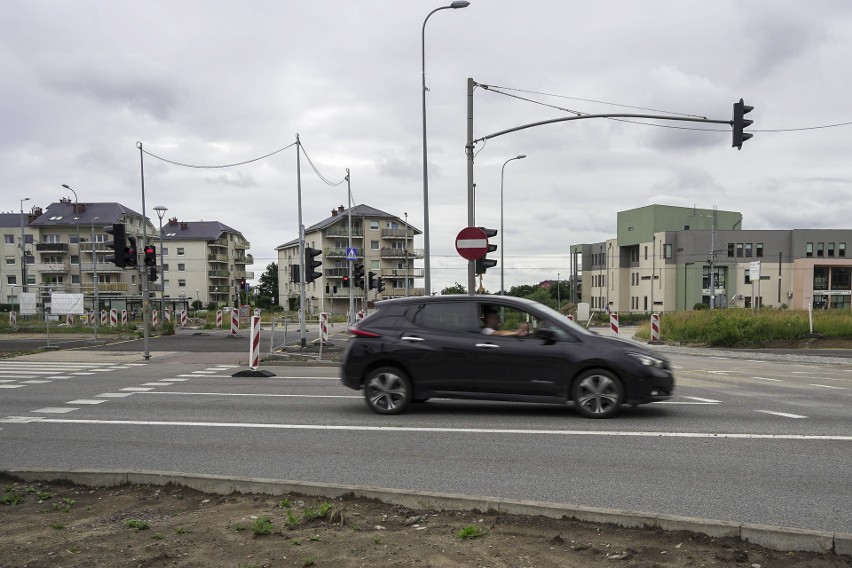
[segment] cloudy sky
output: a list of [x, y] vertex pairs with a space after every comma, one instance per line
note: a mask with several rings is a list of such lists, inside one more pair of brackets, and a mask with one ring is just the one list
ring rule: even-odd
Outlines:
[[[600, 241], [614, 234], [617, 211], [655, 203], [742, 211], [745, 229], [848, 228], [852, 172], [850, 125], [816, 128], [852, 122], [852, 4], [847, 0], [616, 0], [597, 2], [562, 0], [472, 0], [469, 8], [433, 13], [426, 27], [426, 66], [433, 291], [466, 279], [466, 263], [454, 251], [455, 234], [466, 225], [466, 78], [492, 87], [474, 93], [474, 138], [574, 111], [585, 113], [631, 112], [730, 120], [733, 102], [742, 98], [752, 107], [754, 137], [737, 152], [728, 126], [656, 121], [653, 125], [594, 119], [547, 125], [499, 137], [475, 147], [476, 224], [499, 227], [501, 167], [511, 156], [528, 155], [504, 168], [504, 249], [506, 286], [568, 275], [570, 244]], [[304, 149], [326, 180], [338, 183], [350, 168], [353, 199], [403, 217], [422, 229], [421, 27], [430, 11], [447, 3], [418, 0], [211, 1], [5, 0], [0, 15], [0, 163], [1, 211], [16, 211], [23, 196], [42, 207], [71, 194], [60, 185], [73, 186], [82, 202], [116, 201], [141, 212], [139, 140], [147, 152], [184, 164], [215, 166], [251, 160], [292, 144], [298, 132]], [[241, 231], [251, 242], [256, 277], [276, 258], [275, 247], [297, 236], [297, 173], [294, 147], [271, 157], [232, 168], [186, 168], [145, 156], [146, 206], [162, 205], [182, 221], [219, 220]], [[310, 226], [347, 201], [345, 185], [328, 186], [302, 158], [303, 220]], [[499, 290], [499, 268], [485, 278], [486, 289]]]

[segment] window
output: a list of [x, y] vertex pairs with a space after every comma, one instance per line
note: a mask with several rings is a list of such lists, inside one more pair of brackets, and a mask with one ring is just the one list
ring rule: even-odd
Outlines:
[[14, 258], [6, 258], [5, 261], [6, 261], [6, 265], [12, 265], [16, 264], [16, 259]]
[[838, 243], [838, 256], [840, 257], [844, 257], [847, 255], [845, 254], [846, 248], [846, 244], [845, 242], [842, 242]]
[[169, 270], [168, 265], [169, 264], [163, 264], [162, 267], [162, 271], [164, 272]]
[[727, 246], [727, 256], [730, 257], [734, 257], [735, 253], [735, 247], [734, 243], [728, 243]]
[[763, 243], [756, 243], [755, 247], [756, 257], [760, 258], [763, 257], [763, 250], [764, 246]]
[[78, 255], [74, 255], [70, 256], [70, 264], [73, 265], [79, 265], [80, 262], [79, 257]]
[[478, 332], [482, 326], [478, 316], [476, 305], [472, 303], [453, 302], [444, 304], [438, 303], [431, 303], [423, 306], [414, 316], [414, 322], [426, 328], [456, 332], [469, 331]]
[[75, 244], [79, 243], [80, 239], [79, 239], [78, 235], [74, 234], [69, 236], [69, 243], [74, 244]]
[[647, 260], [648, 258], [648, 248], [646, 245], [644, 248], [644, 259]]
[[56, 234], [42, 234], [42, 243], [49, 243], [53, 244], [61, 242], [60, 235]]
[[371, 240], [370, 242], [370, 246], [371, 250], [379, 250], [379, 241], [377, 240]]
[[671, 259], [672, 257], [672, 245], [670, 244], [664, 244], [663, 251], [663, 258], [667, 259]]
[[178, 271], [185, 271], [185, 264], [181, 263], [179, 263], [178, 266]]
[[379, 270], [380, 268], [380, 260], [370, 260], [371, 264], [370, 269], [374, 271]]
[[827, 247], [827, 256], [830, 257], [834, 257], [835, 255], [835, 243], [833, 242], [828, 242]]
[[370, 229], [373, 230], [379, 230], [379, 221], [370, 221]]
[[4, 234], [4, 240], [5, 244], [9, 245], [10, 244], [15, 244], [15, 239], [13, 234]]
[[753, 244], [751, 243], [746, 243], [745, 246], [745, 257], [749, 258], [752, 257], [753, 253]]
[[817, 243], [816, 256], [819, 257], [823, 257], [824, 255], [824, 243], [820, 242]]
[[812, 242], [808, 242], [807, 244], [806, 242], [806, 257], [812, 257], [813, 255], [813, 244]]
[[845, 267], [840, 267], [834, 266], [831, 271], [831, 288], [834, 290], [848, 290], [852, 289], [852, 269]]
[[736, 243], [736, 257], [743, 257], [743, 251], [744, 247], [743, 243]]
[[17, 283], [15, 275], [7, 275], [7, 284], [11, 285], [15, 285]]
[[161, 254], [164, 256], [168, 256], [169, 252], [167, 247], [161, 247]]
[[28, 244], [33, 244], [34, 240], [34, 238], [32, 234], [26, 234], [25, 237], [25, 243]]
[[185, 252], [185, 249], [182, 247], [178, 247], [177, 250], [177, 255], [180, 256], [184, 256]]
[[828, 277], [829, 271], [828, 267], [815, 267], [813, 274], [813, 290], [828, 290]]
[[186, 285], [186, 280], [184, 279], [179, 279], [178, 282], [178, 286], [181, 287], [185, 287]]

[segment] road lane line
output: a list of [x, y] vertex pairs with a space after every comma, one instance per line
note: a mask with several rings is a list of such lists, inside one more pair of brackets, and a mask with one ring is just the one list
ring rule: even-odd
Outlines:
[[779, 412], [764, 410], [757, 410], [756, 412], [764, 413], [766, 414], [783, 417], [797, 419], [802, 419], [809, 417], [801, 415], [786, 413]]
[[721, 403], [722, 401], [711, 399], [696, 397], [688, 396], [683, 397], [685, 398], [696, 401], [707, 403]]
[[752, 377], [753, 379], [769, 381], [778, 382], [783, 382], [783, 381], [779, 379], [763, 377], [759, 377], [755, 376], [756, 377]]
[[221, 397], [225, 396], [238, 397], [264, 397], [297, 398], [331, 398], [354, 399], [362, 399], [364, 396], [342, 395], [317, 395], [295, 394], [276, 394], [254, 393], [228, 393], [206, 392], [187, 392], [183, 391], [175, 392], [174, 391], [162, 392], [153, 391], [151, 392], [139, 392], [133, 394], [164, 395], [185, 395], [208, 396], [214, 396]]
[[63, 414], [77, 410], [79, 408], [63, 407], [48, 407], [31, 411], [29, 412], [36, 413]]
[[66, 404], [90, 405], [95, 405], [103, 403], [108, 401], [105, 399], [96, 400], [88, 399], [77, 399], [79, 400], [74, 400], [66, 402]]
[[[831, 389], [842, 390], [847, 390], [846, 388], [840, 387], [827, 385], [817, 384], [810, 384], [810, 386], [814, 386], [819, 387]], [[31, 381], [26, 381], [29, 382], [33, 382]]]
[[[540, 435], [575, 436], [633, 437], [702, 439], [785, 440], [832, 441], [852, 442], [852, 435], [761, 434], [695, 432], [611, 431], [495, 429], [475, 428], [370, 426], [312, 424], [288, 424], [217, 422], [181, 422], [125, 420], [110, 420], [42, 418], [37, 420], [24, 420], [30, 424], [45, 424], [111, 425], [146, 426], [227, 428], [334, 431], [443, 433]], [[0, 419], [0, 423], [22, 423], [22, 417], [10, 416], [4, 419]]]

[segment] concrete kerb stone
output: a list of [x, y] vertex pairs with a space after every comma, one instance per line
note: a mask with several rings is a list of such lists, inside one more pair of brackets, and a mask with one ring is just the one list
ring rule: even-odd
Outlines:
[[299, 494], [317, 497], [340, 498], [348, 496], [371, 499], [413, 509], [492, 512], [510, 515], [538, 516], [620, 526], [628, 528], [657, 528], [669, 531], [686, 531], [716, 538], [737, 538], [766, 548], [783, 551], [805, 551], [852, 556], [852, 534], [834, 533], [756, 524], [740, 524], [731, 522], [680, 516], [646, 514], [638, 512], [531, 501], [520, 501], [430, 492], [415, 492], [402, 490], [257, 478], [243, 478], [209, 475], [187, 475], [169, 472], [123, 472], [72, 470], [2, 470], [3, 474], [26, 482], [45, 481], [67, 481], [90, 487], [111, 487], [129, 484], [162, 486], [169, 484], [186, 487], [210, 494], [229, 495], [234, 493], [274, 495]]

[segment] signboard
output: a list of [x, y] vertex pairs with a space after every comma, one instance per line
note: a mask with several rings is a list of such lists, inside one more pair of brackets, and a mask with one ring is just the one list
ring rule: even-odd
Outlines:
[[346, 260], [349, 261], [357, 261], [358, 257], [357, 248], [351, 247], [347, 247], [346, 252]]
[[761, 265], [760, 261], [755, 261], [750, 263], [749, 268], [749, 278], [752, 280], [760, 280], [760, 265]]
[[476, 260], [484, 256], [488, 251], [488, 239], [484, 231], [477, 227], [466, 227], [459, 232], [456, 238], [455, 245], [457, 252], [464, 258], [468, 260]]

